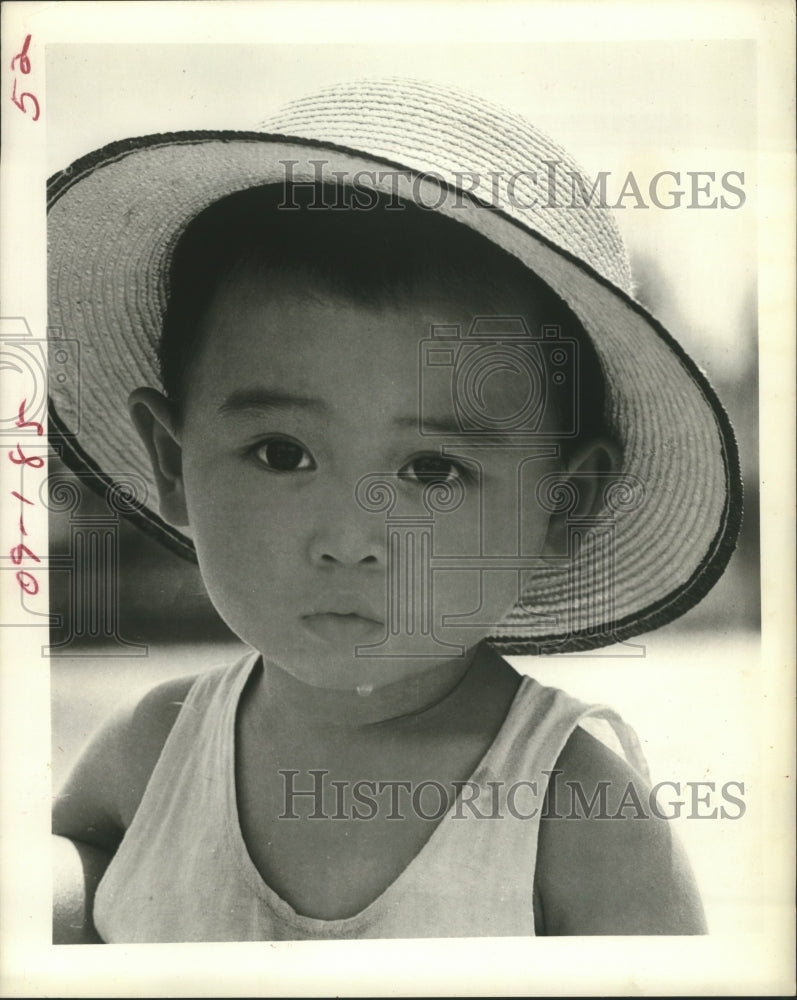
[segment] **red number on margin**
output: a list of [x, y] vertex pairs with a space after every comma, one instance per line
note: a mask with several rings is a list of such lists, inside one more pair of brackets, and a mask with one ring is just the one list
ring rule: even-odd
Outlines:
[[16, 64], [18, 60], [20, 64], [20, 72], [24, 75], [29, 75], [31, 67], [29, 59], [27, 55], [28, 48], [32, 37], [29, 33], [24, 40], [22, 50], [11, 60], [11, 69], [16, 71]]
[[39, 592], [39, 586], [37, 580], [32, 574], [27, 571], [21, 570], [16, 572], [16, 578], [19, 585], [22, 590], [29, 595], [34, 596]]
[[40, 558], [33, 552], [23, 544], [19, 544], [10, 549], [10, 555], [14, 565], [19, 565], [26, 556], [32, 559], [37, 563], [41, 562]]
[[23, 400], [19, 407], [17, 420], [15, 421], [15, 425], [20, 428], [29, 427], [35, 427], [37, 435], [41, 436], [44, 432], [41, 424], [35, 421], [26, 421], [24, 412], [27, 400]]
[[25, 106], [25, 97], [30, 98], [35, 107], [35, 111], [31, 118], [34, 122], [38, 120], [40, 115], [40, 107], [37, 99], [31, 92], [23, 92], [17, 98], [16, 91], [17, 82], [15, 78], [13, 86], [11, 98], [14, 104], [21, 109], [23, 113], [27, 114], [28, 110]]
[[18, 458], [10, 451], [8, 457], [15, 465], [27, 465], [33, 468], [39, 469], [44, 466], [44, 459], [40, 456], [25, 456], [19, 444], [16, 447], [18, 454]]

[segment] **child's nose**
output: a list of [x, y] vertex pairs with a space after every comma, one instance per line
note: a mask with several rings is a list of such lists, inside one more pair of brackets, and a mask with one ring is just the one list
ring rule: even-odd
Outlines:
[[350, 509], [334, 511], [327, 511], [310, 541], [310, 559], [316, 565], [336, 565], [348, 567], [362, 566], [375, 568], [385, 565], [385, 523], [379, 516], [361, 511], [352, 498]]

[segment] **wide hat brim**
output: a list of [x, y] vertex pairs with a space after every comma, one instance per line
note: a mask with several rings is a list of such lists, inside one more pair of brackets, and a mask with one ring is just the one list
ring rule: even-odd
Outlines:
[[[525, 120], [466, 95], [417, 82], [359, 83], [295, 103], [256, 132], [190, 132], [140, 137], [106, 146], [53, 177], [48, 185], [49, 367], [51, 435], [67, 463], [141, 526], [186, 558], [195, 558], [191, 538], [160, 518], [149, 459], [127, 415], [126, 400], [134, 387], [160, 385], [156, 352], [166, 303], [170, 255], [187, 224], [204, 208], [232, 192], [276, 182], [318, 180], [321, 161], [325, 176], [421, 202], [480, 233], [524, 263], [570, 305], [595, 345], [608, 387], [608, 419], [623, 449], [623, 474], [607, 481], [601, 523], [574, 525], [569, 558], [540, 561], [524, 572], [522, 597], [501, 623], [490, 629], [491, 642], [506, 653], [575, 652], [620, 642], [673, 620], [700, 600], [724, 571], [739, 532], [742, 493], [736, 442], [725, 411], [704, 375], [674, 339], [631, 295], [627, 258], [608, 210], [591, 206], [575, 211], [564, 188], [557, 208], [541, 199], [534, 182], [555, 158], [563, 178], [578, 165]], [[571, 496], [553, 479], [536, 501], [562, 511]], [[486, 177], [496, 175], [490, 200], [474, 190], [473, 176]], [[505, 180], [514, 176], [512, 199]]]

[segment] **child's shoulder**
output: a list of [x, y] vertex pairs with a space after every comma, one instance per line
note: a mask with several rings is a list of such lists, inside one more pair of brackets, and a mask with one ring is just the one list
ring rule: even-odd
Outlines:
[[127, 828], [137, 810], [151, 776], [179, 714], [191, 690], [200, 681], [204, 681], [204, 690], [211, 692], [225, 681], [234, 683], [242, 668], [248, 666], [250, 657], [197, 674], [185, 675], [162, 682], [114, 713], [101, 728], [84, 753], [90, 764], [93, 757], [104, 759], [106, 774], [108, 762], [113, 766], [118, 796], [115, 804], [119, 821], [123, 829]]
[[82, 752], [55, 800], [53, 812], [53, 828], [55, 833], [107, 848], [114, 848], [135, 814], [155, 765], [182, 706], [198, 676], [189, 675], [162, 682], [139, 697], [119, 707], [101, 725]]
[[547, 934], [682, 934], [706, 932], [702, 908], [690, 867], [668, 821], [657, 813], [648, 782], [626, 762], [579, 726], [571, 735], [557, 762], [553, 788], [549, 790], [546, 812], [540, 821], [536, 886]]
[[188, 694], [199, 677], [193, 674], [167, 680], [147, 691], [127, 712], [127, 717], [120, 720], [119, 740], [125, 744], [128, 767], [128, 782], [120, 806], [121, 818], [127, 827], [137, 809], [149, 779]]

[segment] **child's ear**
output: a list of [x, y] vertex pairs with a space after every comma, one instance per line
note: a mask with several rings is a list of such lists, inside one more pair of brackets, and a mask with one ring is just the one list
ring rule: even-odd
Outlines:
[[148, 452], [159, 495], [161, 516], [169, 523], [176, 527], [189, 525], [182, 476], [182, 453], [173, 406], [162, 393], [150, 388], [141, 388], [133, 391], [128, 400], [129, 411], [134, 424]]
[[595, 438], [575, 449], [565, 463], [564, 476], [573, 486], [576, 502], [573, 508], [562, 514], [553, 514], [550, 519], [545, 546], [545, 552], [561, 554], [567, 542], [567, 532], [566, 523], [568, 518], [596, 516], [601, 510], [603, 491], [606, 484], [606, 476], [621, 469], [621, 458], [619, 448], [609, 438]]

